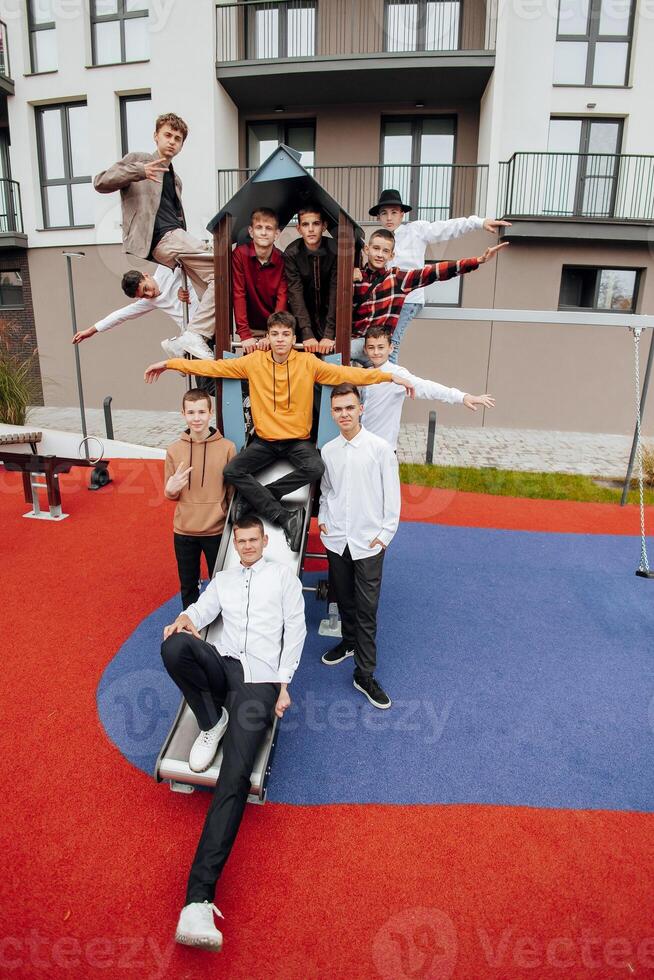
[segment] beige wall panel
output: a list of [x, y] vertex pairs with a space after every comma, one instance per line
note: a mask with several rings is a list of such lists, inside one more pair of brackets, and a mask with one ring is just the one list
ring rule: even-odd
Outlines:
[[[479, 359], [489, 363], [488, 390], [497, 397], [497, 409], [486, 412], [485, 425], [615, 433], [631, 433], [634, 421], [633, 339], [626, 327], [630, 317], [617, 315], [615, 328], [493, 323], [491, 350], [489, 324], [449, 324], [425, 320], [416, 321], [402, 347], [402, 362], [416, 373], [455, 386], [479, 393], [484, 387], [486, 373], [479, 374]], [[490, 265], [466, 276], [463, 285], [463, 306], [557, 310], [562, 265], [569, 264], [647, 268], [650, 262], [649, 250], [639, 247], [533, 241], [513, 244], [501, 254], [497, 268]], [[454, 257], [473, 254], [486, 236], [472, 235], [437, 248], [435, 257]], [[481, 424], [481, 415], [435, 405], [444, 424]], [[642, 279], [638, 312], [650, 313], [654, 307], [654, 286], [646, 274]], [[428, 406], [416, 402], [405, 406], [404, 421], [426, 421]], [[649, 402], [643, 426], [646, 433], [654, 432], [654, 397]], [[642, 367], [643, 371], [650, 339], [647, 333], [642, 343]]]

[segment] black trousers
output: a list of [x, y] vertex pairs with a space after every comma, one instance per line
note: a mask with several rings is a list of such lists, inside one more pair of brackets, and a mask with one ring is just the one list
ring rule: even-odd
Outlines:
[[271, 722], [281, 685], [274, 683], [244, 683], [242, 665], [234, 658], [222, 657], [212, 645], [185, 633], [174, 634], [163, 642], [161, 649], [162, 658], [168, 673], [180, 689], [203, 731], [213, 727], [219, 719], [223, 704], [229, 712], [229, 723], [222, 742], [223, 756], [219, 778], [210, 804], [189, 876], [185, 904], [214, 900], [215, 886], [234, 844], [242, 818], [250, 788], [250, 777], [258, 750]]
[[[308, 440], [265, 441], [254, 435], [246, 447], [231, 460], [224, 469], [224, 478], [240, 492], [256, 513], [277, 525], [285, 514], [285, 509], [280, 502], [283, 496], [320, 479], [324, 471], [324, 466], [317, 448]], [[279, 459], [287, 460], [294, 468], [290, 473], [268, 485], [262, 485], [255, 478], [255, 474]]]
[[355, 675], [373, 675], [376, 665], [376, 646], [377, 612], [382, 580], [382, 573], [385, 550], [381, 550], [376, 556], [353, 560], [347, 545], [342, 556], [327, 549], [330, 585], [333, 589], [341, 617], [343, 642], [354, 651]]
[[199, 584], [201, 568], [201, 556], [204, 552], [209, 578], [212, 577], [222, 535], [196, 536], [179, 534], [174, 532], [174, 545], [180, 583], [180, 588], [183, 609], [196, 602], [199, 596]]

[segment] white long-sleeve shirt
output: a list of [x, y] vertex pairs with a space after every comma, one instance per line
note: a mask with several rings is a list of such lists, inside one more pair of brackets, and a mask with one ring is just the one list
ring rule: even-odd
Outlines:
[[[428, 245], [459, 237], [471, 231], [483, 228], [483, 219], [475, 215], [471, 216], [431, 222], [421, 220], [405, 221], [395, 229], [395, 254], [391, 265], [404, 269], [422, 268], [425, 264], [425, 252]], [[425, 300], [424, 287], [411, 292], [406, 299], [405, 303], [424, 304]]]
[[362, 427], [359, 433], [349, 441], [340, 435], [326, 444], [321, 452], [325, 470], [321, 482], [321, 496], [318, 521], [327, 527], [327, 534], [320, 533], [326, 549], [342, 555], [347, 545], [354, 560], [373, 556], [381, 552], [381, 545], [369, 546], [376, 537], [386, 546], [391, 542], [399, 524], [401, 500], [398, 466], [394, 452], [386, 441]]
[[224, 656], [236, 658], [242, 663], [245, 681], [249, 683], [289, 683], [299, 663], [306, 635], [306, 629], [303, 594], [300, 580], [288, 566], [262, 558], [250, 567], [240, 565], [217, 573], [197, 601], [184, 610], [198, 630], [210, 624], [222, 613], [223, 629], [219, 652]]
[[[96, 331], [101, 332], [106, 331], [127, 321], [138, 318], [155, 310], [159, 310], [168, 315], [176, 322], [179, 332], [183, 332], [183, 305], [177, 295], [179, 289], [182, 285], [181, 271], [178, 267], [173, 271], [159, 264], [153, 276], [160, 289], [160, 294], [153, 299], [143, 298], [111, 313], [101, 320], [95, 323]], [[190, 281], [188, 285], [190, 300], [188, 313], [190, 321], [195, 314], [198, 304], [198, 299]]]
[[[407, 393], [405, 388], [392, 382], [377, 385], [361, 387], [360, 391], [364, 408], [363, 421], [367, 430], [386, 440], [393, 450], [397, 448], [403, 404]], [[387, 362], [378, 369], [408, 380], [414, 386], [417, 399], [437, 400], [452, 404], [462, 403], [466, 393], [456, 388], [444, 386], [437, 382], [420, 378], [411, 374], [405, 367]]]

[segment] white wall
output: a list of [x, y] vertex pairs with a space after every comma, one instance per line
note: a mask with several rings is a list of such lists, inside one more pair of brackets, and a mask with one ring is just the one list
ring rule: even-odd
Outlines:
[[[654, 5], [638, 1], [632, 49], [629, 88], [555, 87], [552, 82], [558, 6], [557, 0], [500, 0], [497, 36], [495, 69], [481, 103], [479, 149], [479, 163], [490, 163], [488, 197], [490, 214], [497, 201], [498, 162], [508, 160], [515, 152], [546, 151], [550, 115], [626, 117], [622, 152], [634, 154], [654, 154], [651, 118], [651, 102], [654, 86]], [[589, 109], [586, 104], [595, 102], [597, 107]]]
[[86, 100], [89, 108], [92, 175], [104, 169], [121, 156], [119, 96], [151, 91], [153, 120], [161, 112], [174, 111], [187, 121], [191, 133], [175, 165], [184, 183], [184, 206], [190, 232], [204, 238], [206, 225], [216, 210], [216, 168], [237, 165], [237, 109], [219, 86], [215, 76], [215, 3], [211, 0], [151, 0], [149, 26], [151, 54], [147, 63], [91, 68], [91, 48], [88, 3], [83, 0], [55, 0], [59, 71], [31, 76], [25, 0], [0, 0], [0, 17], [7, 22], [12, 75], [15, 82], [15, 95], [8, 98], [13, 178], [20, 181], [25, 229], [30, 248], [57, 245], [101, 245], [121, 241], [119, 195], [94, 195], [95, 223], [94, 230], [42, 231], [43, 225], [36, 143], [34, 106], [61, 101]]

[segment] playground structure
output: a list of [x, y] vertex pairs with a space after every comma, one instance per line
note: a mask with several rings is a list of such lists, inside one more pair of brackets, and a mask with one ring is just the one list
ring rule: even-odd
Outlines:
[[[333, 363], [349, 363], [355, 247], [363, 240], [363, 232], [339, 205], [299, 163], [299, 154], [281, 144], [207, 227], [214, 237], [216, 350], [225, 358], [234, 357], [232, 334], [231, 265], [232, 245], [238, 243], [248, 227], [252, 211], [259, 207], [270, 207], [277, 213], [282, 230], [303, 203], [311, 202], [322, 208], [327, 216], [329, 230], [338, 241], [336, 330], [336, 353], [325, 359]], [[183, 700], [156, 762], [155, 779], [167, 781], [172, 790], [191, 793], [196, 785], [210, 787], [218, 782], [222, 757], [220, 748], [211, 768], [201, 773], [192, 772], [188, 764], [189, 752], [199, 730], [193, 714]], [[291, 552], [280, 528], [265, 522], [265, 531], [269, 538], [266, 557], [291, 566], [298, 576], [302, 576], [312, 510], [317, 487], [307, 486], [285, 498], [285, 502], [304, 508], [302, 544], [298, 552]], [[242, 387], [239, 380], [216, 380], [216, 417], [223, 434], [241, 450], [246, 442]], [[250, 802], [264, 802], [277, 736], [278, 726], [276, 717], [261, 746], [251, 776]], [[213, 574], [238, 564], [238, 557], [233, 545], [233, 504], [228, 514]], [[322, 387], [317, 441], [318, 449], [337, 434], [329, 408], [329, 388]], [[219, 648], [223, 624], [219, 618], [204, 631], [204, 638]], [[291, 467], [280, 463], [260, 474], [263, 484], [279, 479]], [[319, 587], [318, 595], [324, 597], [324, 587]]]

